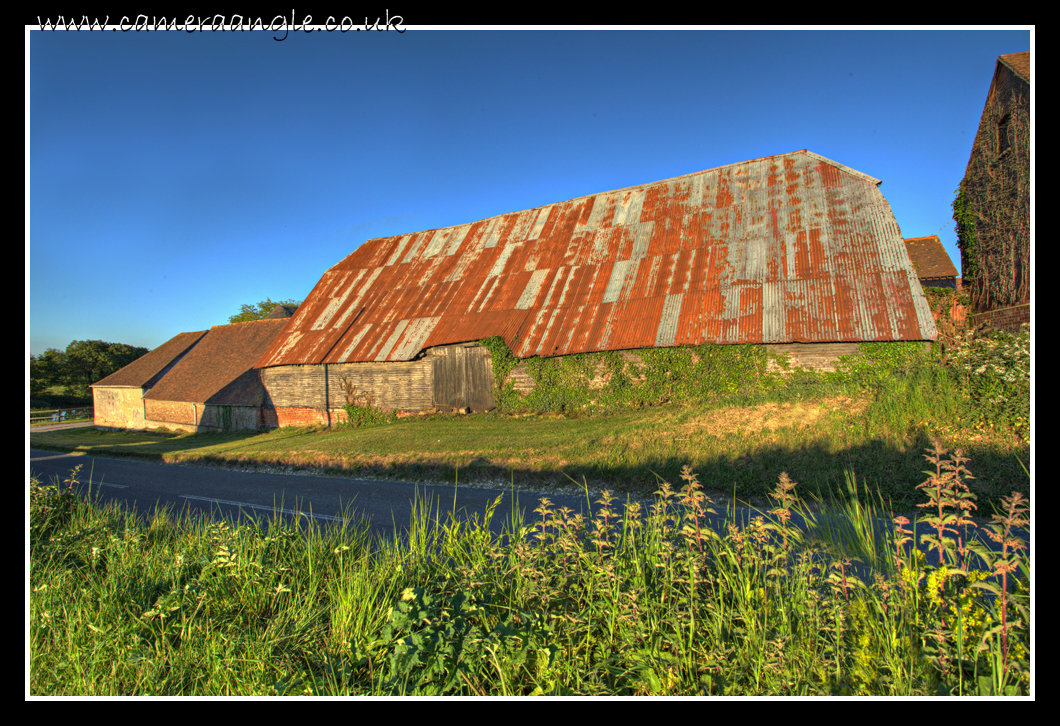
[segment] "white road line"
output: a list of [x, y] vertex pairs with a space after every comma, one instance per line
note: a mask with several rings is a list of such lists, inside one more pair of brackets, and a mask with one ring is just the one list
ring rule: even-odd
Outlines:
[[213, 502], [218, 503], [267, 511], [277, 511], [289, 514], [299, 514], [312, 517], [334, 521], [341, 521], [340, 517], [316, 514], [311, 515], [297, 510], [281, 509], [277, 510], [273, 507], [266, 507], [243, 502], [211, 498], [189, 495], [181, 495], [182, 498]]

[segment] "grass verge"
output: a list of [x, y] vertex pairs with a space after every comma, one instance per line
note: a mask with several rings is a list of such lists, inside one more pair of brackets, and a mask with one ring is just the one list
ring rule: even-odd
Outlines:
[[[275, 517], [261, 527], [240, 526], [158, 508], [146, 518], [76, 496], [72, 480], [48, 488], [30, 481], [30, 693], [43, 695], [1030, 695], [1030, 560], [1013, 530], [1027, 526], [1029, 509], [1019, 493], [1008, 497], [988, 529], [1001, 548], [993, 553], [954, 539], [946, 523], [967, 513], [969, 473], [961, 457], [936, 449], [927, 454], [935, 472], [920, 488], [925, 507], [944, 565], [931, 567], [901, 532], [878, 541], [871, 510], [845, 503], [850, 529], [811, 528], [807, 536], [789, 525], [792, 513], [803, 511], [797, 485], [783, 473], [769, 495], [774, 508], [742, 530], [731, 524], [723, 535], [704, 525], [713, 503], [690, 468], [683, 468], [681, 492], [661, 481], [651, 508], [628, 507], [619, 518], [606, 491], [592, 520], [540, 499], [533, 522], [512, 519], [500, 540], [490, 534], [491, 509], [481, 521], [457, 522], [428, 500], [415, 503], [410, 532], [373, 542], [366, 527], [348, 519], [336, 527], [300, 529]], [[853, 563], [871, 568], [865, 579], [854, 576]]]

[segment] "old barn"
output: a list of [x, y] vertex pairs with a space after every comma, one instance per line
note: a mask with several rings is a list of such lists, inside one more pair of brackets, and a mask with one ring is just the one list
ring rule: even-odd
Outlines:
[[518, 358], [715, 343], [754, 343], [792, 354], [796, 362], [822, 367], [866, 341], [925, 341], [936, 339], [936, 328], [894, 216], [875, 178], [807, 150], [728, 165], [662, 181], [582, 197], [457, 226], [370, 240], [326, 272], [284, 330], [257, 362], [265, 392], [263, 415], [267, 425], [329, 424], [341, 420], [346, 402], [369, 403], [388, 410], [417, 411], [492, 408], [492, 371], [488, 352], [476, 342], [499, 334]]

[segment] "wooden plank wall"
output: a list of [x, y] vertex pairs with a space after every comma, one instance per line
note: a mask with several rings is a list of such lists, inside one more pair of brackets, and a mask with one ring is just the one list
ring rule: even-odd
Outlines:
[[279, 366], [261, 369], [262, 381], [266, 391], [265, 406], [273, 408], [299, 408], [341, 410], [347, 403], [347, 384], [357, 405], [368, 405], [385, 410], [421, 411], [432, 409], [433, 371], [431, 359], [424, 359], [406, 362], [376, 362], [332, 364], [322, 365]]
[[405, 362], [374, 362], [335, 364], [328, 364], [328, 380], [329, 402], [331, 409], [340, 409], [347, 404], [347, 384], [357, 405], [368, 405], [385, 410], [422, 411], [432, 409], [433, 372], [431, 359], [424, 359]]
[[260, 370], [262, 382], [266, 391], [264, 405], [273, 408], [297, 407], [325, 409], [325, 382], [324, 367], [320, 365], [295, 365], [264, 368]]
[[[819, 372], [825, 371], [830, 372], [835, 370], [835, 365], [839, 356], [850, 355], [856, 355], [859, 351], [859, 344], [855, 342], [832, 342], [830, 343], [805, 343], [771, 344], [765, 345], [769, 351], [776, 354], [787, 354], [790, 365], [794, 367], [809, 367]], [[779, 370], [778, 366], [771, 361], [768, 370]]]

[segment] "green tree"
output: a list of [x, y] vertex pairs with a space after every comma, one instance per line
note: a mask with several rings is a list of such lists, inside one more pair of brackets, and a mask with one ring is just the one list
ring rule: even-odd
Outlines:
[[39, 398], [51, 387], [63, 384], [62, 376], [65, 368], [65, 352], [55, 348], [49, 348], [39, 356], [30, 355], [30, 398]]
[[245, 322], [262, 319], [272, 312], [277, 305], [297, 307], [303, 301], [289, 300], [275, 302], [268, 298], [266, 300], [255, 305], [247, 304], [242, 305], [239, 313], [229, 318], [229, 323], [236, 323]]
[[94, 340], [72, 341], [66, 349], [61, 368], [60, 381], [66, 385], [70, 395], [86, 398], [91, 395], [90, 386], [94, 383], [122, 368], [148, 352], [147, 348]]

